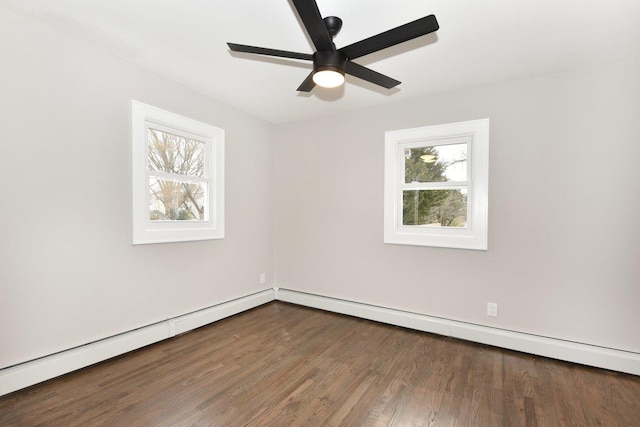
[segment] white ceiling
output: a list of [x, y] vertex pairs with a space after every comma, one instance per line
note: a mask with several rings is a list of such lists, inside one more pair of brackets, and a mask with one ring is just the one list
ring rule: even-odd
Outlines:
[[226, 41], [292, 51], [313, 53], [312, 46], [289, 0], [0, 0], [0, 6], [53, 22], [119, 56], [210, 96], [274, 123], [280, 123], [452, 90], [599, 64], [640, 58], [640, 0], [634, 0], [341, 0], [317, 0], [321, 14], [339, 16], [345, 24], [335, 41], [338, 48], [430, 14], [435, 14], [440, 24], [439, 32], [360, 58], [354, 61], [401, 81], [401, 85], [391, 90], [383, 89], [353, 77], [347, 77], [347, 85], [337, 89], [316, 88], [308, 95], [295, 91], [311, 70], [311, 62], [230, 53]]

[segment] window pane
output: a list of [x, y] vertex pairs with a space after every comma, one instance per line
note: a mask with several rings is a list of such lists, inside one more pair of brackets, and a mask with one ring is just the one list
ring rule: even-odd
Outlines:
[[161, 171], [180, 175], [204, 177], [204, 143], [158, 130], [149, 128], [147, 133], [149, 169], [153, 171]]
[[453, 227], [464, 228], [467, 224], [467, 188], [439, 190], [407, 190], [403, 191], [403, 210], [402, 225], [411, 225], [435, 227]]
[[467, 144], [452, 144], [448, 145], [428, 146], [405, 149], [405, 183], [420, 182], [467, 181]]
[[207, 184], [202, 182], [193, 182], [177, 180], [173, 180], [151, 177], [149, 181], [150, 200], [149, 205], [149, 217], [151, 221], [162, 220], [205, 220], [205, 208], [207, 189]]

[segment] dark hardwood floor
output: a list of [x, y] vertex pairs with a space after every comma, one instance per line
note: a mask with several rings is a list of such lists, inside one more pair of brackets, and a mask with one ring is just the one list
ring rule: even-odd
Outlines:
[[0, 398], [0, 426], [444, 426], [640, 426], [640, 377], [576, 365], [395, 327], [278, 302], [274, 302], [180, 336]]

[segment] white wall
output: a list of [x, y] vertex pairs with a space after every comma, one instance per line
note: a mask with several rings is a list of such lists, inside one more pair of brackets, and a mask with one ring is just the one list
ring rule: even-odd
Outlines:
[[[0, 9], [0, 126], [2, 138], [0, 142], [0, 192], [2, 196], [0, 254], [0, 369], [265, 289], [273, 283], [273, 126], [105, 53], [49, 25], [27, 19]], [[137, 100], [226, 129], [226, 236], [225, 240], [131, 246], [130, 129], [130, 99]], [[259, 284], [259, 274], [267, 273], [267, 284]]]
[[[510, 330], [640, 353], [640, 167], [640, 61], [587, 70], [575, 71], [454, 92], [348, 114], [340, 114], [278, 126], [276, 133], [275, 160], [277, 286], [290, 289]], [[484, 118], [490, 118], [489, 251], [383, 245], [383, 131]], [[490, 318], [485, 315], [487, 301], [499, 302], [499, 318]]]

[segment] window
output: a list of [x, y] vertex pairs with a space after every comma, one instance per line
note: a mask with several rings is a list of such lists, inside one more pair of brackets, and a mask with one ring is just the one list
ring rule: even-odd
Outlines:
[[133, 244], [139, 244], [224, 238], [224, 130], [132, 100], [132, 148]]
[[385, 132], [385, 196], [384, 239], [386, 243], [487, 250], [488, 200], [488, 143], [489, 119], [479, 120], [389, 132]]

